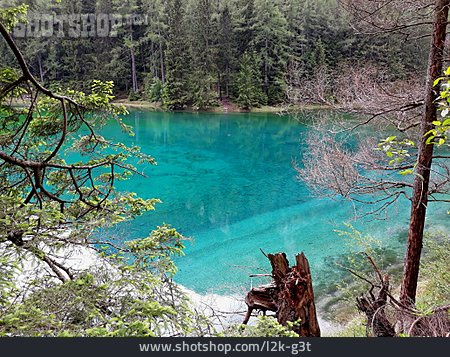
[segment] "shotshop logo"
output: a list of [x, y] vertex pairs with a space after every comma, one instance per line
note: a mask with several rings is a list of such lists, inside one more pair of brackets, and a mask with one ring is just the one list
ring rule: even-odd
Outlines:
[[27, 15], [27, 21], [19, 23], [13, 30], [13, 36], [17, 38], [23, 38], [28, 37], [35, 38], [62, 37], [75, 38], [102, 37], [117, 37], [121, 31], [127, 31], [134, 26], [148, 25], [148, 15], [136, 14], [119, 14], [115, 13], [109, 14], [103, 13], [93, 14], [66, 14], [62, 15], [54, 14], [47, 14], [31, 13]]

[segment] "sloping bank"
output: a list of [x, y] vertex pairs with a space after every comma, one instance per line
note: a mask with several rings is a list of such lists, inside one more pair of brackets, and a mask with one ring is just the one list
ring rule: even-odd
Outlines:
[[[218, 332], [231, 325], [240, 324], [243, 320], [247, 307], [244, 301], [245, 295], [226, 296], [215, 294], [199, 294], [185, 287], [178, 285], [181, 289], [189, 298], [191, 302], [191, 308], [203, 314], [208, 317]], [[118, 269], [99, 255], [96, 250], [83, 246], [64, 247], [57, 250], [50, 250], [43, 246], [38, 247], [55, 261], [68, 268], [76, 275], [87, 271], [94, 272], [102, 270], [106, 270], [112, 274], [118, 274]], [[16, 286], [22, 295], [22, 298], [33, 292], [32, 282], [38, 279], [44, 279], [47, 284], [59, 284], [61, 281], [47, 264], [29, 252], [24, 251], [20, 261], [20, 271], [17, 271], [14, 278]], [[335, 325], [321, 318], [319, 309], [319, 321], [323, 337], [333, 335], [340, 330], [342, 326]], [[4, 255], [7, 250], [11, 252], [11, 247], [8, 248], [9, 242], [0, 243], [0, 255]], [[13, 252], [10, 256], [11, 261], [18, 257]], [[250, 324], [257, 320], [254, 318], [250, 320]], [[61, 274], [67, 274], [63, 270]]]

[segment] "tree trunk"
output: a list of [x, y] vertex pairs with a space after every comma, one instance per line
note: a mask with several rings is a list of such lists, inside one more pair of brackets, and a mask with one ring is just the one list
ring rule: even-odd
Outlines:
[[264, 81], [265, 91], [267, 95], [268, 93], [269, 80], [268, 75], [268, 40], [266, 37], [265, 44], [265, 54], [264, 71], [265, 79]]
[[433, 128], [432, 122], [437, 120], [437, 113], [435, 101], [438, 95], [433, 86], [433, 82], [442, 74], [443, 58], [443, 53], [445, 45], [446, 33], [450, 0], [436, 0], [435, 5], [432, 42], [430, 51], [425, 98], [425, 112], [421, 126], [421, 140], [419, 144], [418, 155], [412, 200], [412, 205], [408, 237], [408, 243], [404, 267], [403, 280], [401, 288], [400, 301], [404, 304], [414, 304], [416, 295], [425, 222], [428, 200], [428, 193], [434, 145], [426, 143], [427, 137], [426, 133]]
[[294, 331], [302, 337], [316, 337], [320, 336], [320, 330], [317, 318], [311, 276], [308, 261], [303, 253], [296, 256], [296, 265], [289, 268], [289, 263], [284, 253], [279, 253], [274, 255], [270, 254], [267, 256], [271, 263], [272, 267], [272, 274], [273, 282], [268, 285], [252, 289], [248, 294], [246, 298], [246, 302], [248, 306], [248, 311], [244, 323], [247, 323], [253, 310], [270, 311], [276, 312], [277, 320], [280, 324], [285, 325], [289, 322], [293, 322], [300, 321], [299, 325], [294, 327]]
[[136, 67], [136, 63], [134, 50], [133, 45], [133, 30], [130, 24], [130, 37], [131, 43], [130, 47], [131, 65], [132, 85], [132, 90], [135, 92], [139, 91], [138, 90], [137, 78]]
[[162, 39], [160, 29], [158, 26], [159, 45], [159, 53], [160, 61], [161, 79], [163, 85], [164, 85], [166, 81], [165, 77], [164, 58], [163, 50]]
[[152, 55], [151, 60], [151, 64], [150, 71], [152, 75], [153, 78], [160, 78], [158, 62], [156, 56], [154, 59], [155, 49], [155, 44], [152, 40], [150, 43], [150, 52]]
[[137, 80], [136, 69], [135, 60], [135, 56], [133, 48], [130, 48], [131, 59], [131, 63], [132, 81], [132, 88], [134, 92], [137, 92], [138, 90]]
[[226, 97], [229, 98], [230, 94], [229, 96], [229, 84], [230, 72], [230, 68], [227, 64], [226, 72], [227, 76], [226, 77], [225, 89], [226, 93]]
[[220, 101], [224, 100], [223, 99], [222, 88], [222, 82], [221, 73], [219, 69], [217, 71], [217, 76], [218, 92]]
[[39, 74], [41, 83], [44, 83], [44, 76], [42, 62], [41, 56], [39, 53], [37, 60], [38, 58]]

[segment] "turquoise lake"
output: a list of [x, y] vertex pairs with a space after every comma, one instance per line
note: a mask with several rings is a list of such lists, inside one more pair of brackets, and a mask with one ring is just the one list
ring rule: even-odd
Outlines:
[[[132, 138], [122, 133], [117, 125], [109, 124], [101, 131], [105, 137], [141, 147], [142, 151], [155, 157], [159, 165], [144, 167], [145, 177], [136, 177], [119, 187], [124, 190], [135, 192], [145, 198], [159, 198], [164, 202], [157, 205], [156, 210], [114, 229], [112, 233], [118, 241], [147, 236], [154, 226], [169, 223], [192, 240], [186, 242], [185, 257], [175, 259], [179, 270], [175, 278], [177, 282], [199, 293], [229, 294], [242, 292], [250, 287], [250, 274], [270, 272], [270, 265], [259, 249], [267, 253], [284, 251], [292, 261], [295, 254], [303, 251], [309, 259], [315, 284], [333, 280], [333, 266], [330, 261], [351, 250], [333, 230], [345, 228], [342, 222], [349, 222], [362, 231], [382, 240], [385, 246], [402, 254], [410, 207], [406, 200], [391, 207], [387, 220], [366, 219], [357, 223], [351, 221], [354, 215], [352, 203], [341, 200], [321, 199], [312, 197], [306, 186], [298, 179], [291, 161], [300, 159], [305, 149], [303, 139], [309, 128], [294, 118], [269, 114], [164, 113], [133, 110], [125, 119], [125, 123], [133, 126], [136, 135]], [[447, 218], [446, 209], [433, 212], [433, 226], [443, 227]], [[253, 279], [254, 286], [262, 281]]]

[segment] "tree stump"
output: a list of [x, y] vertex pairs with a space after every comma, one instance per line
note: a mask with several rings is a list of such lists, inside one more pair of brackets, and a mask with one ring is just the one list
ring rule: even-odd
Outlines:
[[294, 331], [303, 337], [316, 337], [320, 336], [320, 330], [317, 318], [312, 282], [308, 261], [303, 253], [296, 256], [296, 266], [290, 267], [285, 253], [273, 254], [267, 255], [272, 267], [272, 274], [273, 282], [269, 285], [259, 287], [251, 290], [247, 295], [246, 302], [248, 310], [244, 323], [247, 323], [253, 310], [272, 311], [276, 313], [277, 320], [280, 324], [285, 325], [289, 322], [301, 321], [294, 327]]

